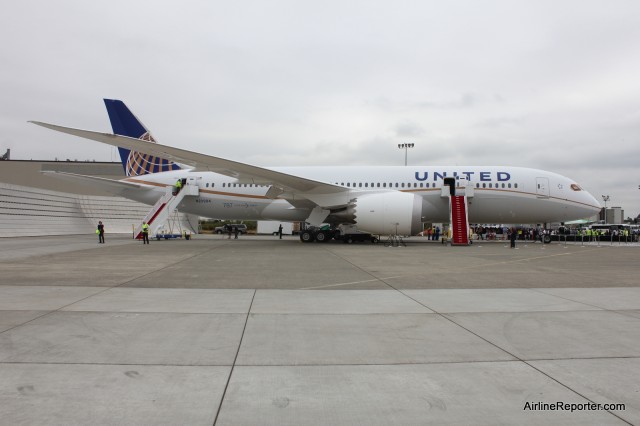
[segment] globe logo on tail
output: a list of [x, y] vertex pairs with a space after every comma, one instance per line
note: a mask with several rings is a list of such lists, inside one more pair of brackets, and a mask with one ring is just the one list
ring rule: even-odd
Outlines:
[[[180, 169], [180, 167], [174, 163], [160, 157], [147, 154], [140, 153], [136, 151], [130, 151], [126, 163], [126, 172], [127, 176], [137, 176], [167, 171]], [[152, 135], [147, 130], [139, 139], [156, 143], [156, 142]]]

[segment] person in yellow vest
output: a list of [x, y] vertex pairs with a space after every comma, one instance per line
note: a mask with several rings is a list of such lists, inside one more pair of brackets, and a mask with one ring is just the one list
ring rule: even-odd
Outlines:
[[174, 187], [174, 195], [177, 195], [180, 191], [182, 187], [182, 179], [178, 179], [175, 184]]
[[104, 226], [102, 222], [100, 221], [99, 221], [96, 232], [98, 234], [99, 238], [99, 243], [105, 243], [104, 236]]
[[149, 225], [147, 222], [143, 222], [142, 230], [143, 244], [149, 244], [149, 236], [148, 238], [149, 232]]

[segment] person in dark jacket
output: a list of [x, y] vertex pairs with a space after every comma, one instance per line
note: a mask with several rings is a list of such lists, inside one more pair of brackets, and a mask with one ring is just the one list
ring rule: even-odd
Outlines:
[[104, 236], [104, 226], [102, 222], [100, 220], [97, 227], [97, 228], [99, 239], [99, 243], [105, 243]]
[[516, 248], [516, 240], [518, 236], [518, 233], [515, 227], [512, 227], [510, 231], [510, 248]]

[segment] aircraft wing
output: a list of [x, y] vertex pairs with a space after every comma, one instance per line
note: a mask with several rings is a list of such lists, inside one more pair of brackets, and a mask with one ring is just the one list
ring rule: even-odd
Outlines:
[[93, 176], [83, 175], [65, 172], [53, 171], [41, 171], [42, 174], [63, 180], [72, 181], [76, 183], [84, 184], [93, 188], [98, 188], [115, 195], [119, 195], [125, 197], [133, 191], [142, 190], [150, 190], [150, 188], [134, 183], [121, 180], [115, 180]]
[[200, 170], [206, 170], [238, 179], [244, 182], [265, 185], [272, 185], [279, 188], [284, 192], [290, 192], [296, 194], [304, 193], [310, 196], [316, 195], [345, 194], [349, 189], [336, 185], [304, 178], [260, 167], [164, 145], [119, 135], [83, 130], [34, 121], [30, 123], [57, 131], [119, 147], [128, 149], [190, 165]]

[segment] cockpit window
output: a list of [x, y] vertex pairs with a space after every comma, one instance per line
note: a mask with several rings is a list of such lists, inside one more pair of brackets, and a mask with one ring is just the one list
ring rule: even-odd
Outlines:
[[571, 189], [575, 191], [582, 191], [582, 188], [578, 185], [574, 183], [572, 184], [571, 185]]

